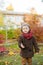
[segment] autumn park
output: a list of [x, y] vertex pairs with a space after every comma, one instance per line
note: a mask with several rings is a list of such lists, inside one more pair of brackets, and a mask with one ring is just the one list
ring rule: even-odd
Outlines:
[[[21, 65], [21, 57], [20, 57], [19, 52], [20, 52], [20, 50], [18, 46], [18, 38], [21, 33], [21, 30], [20, 31], [21, 23], [25, 22], [25, 19], [28, 19], [28, 22], [25, 23], [28, 23], [29, 24], [32, 30], [33, 35], [35, 36], [36, 40], [37, 40], [40, 50], [39, 54], [35, 54], [34, 57], [32, 58], [32, 63], [33, 65], [43, 65], [43, 25], [42, 22], [43, 22], [43, 14], [41, 15], [37, 13], [37, 11], [33, 8], [30, 9], [30, 13], [15, 13], [15, 12], [13, 12], [13, 8], [11, 4], [6, 8], [6, 11], [2, 11], [0, 10], [0, 65]], [[24, 19], [24, 18], [26, 18]], [[17, 20], [17, 19], [19, 19]]]

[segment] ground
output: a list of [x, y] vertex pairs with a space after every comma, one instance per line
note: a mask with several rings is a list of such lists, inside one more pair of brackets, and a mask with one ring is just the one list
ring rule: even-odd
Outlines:
[[[13, 44], [9, 46], [6, 46], [9, 49], [9, 53], [5, 55], [4, 56], [2, 55], [2, 56], [0, 56], [0, 65], [5, 65], [6, 64], [6, 65], [21, 65], [21, 58], [19, 54], [19, 49], [17, 43], [15, 45]], [[34, 57], [32, 58], [32, 63], [33, 65], [43, 65], [43, 46], [39, 47], [40, 48], [40, 51], [39, 54], [35, 54]], [[5, 62], [5, 64], [2, 64], [1, 62], [3, 62], [4, 63]], [[14, 52], [12, 53], [12, 52]], [[10, 53], [10, 54], [9, 53]], [[13, 54], [14, 53], [14, 54]]]

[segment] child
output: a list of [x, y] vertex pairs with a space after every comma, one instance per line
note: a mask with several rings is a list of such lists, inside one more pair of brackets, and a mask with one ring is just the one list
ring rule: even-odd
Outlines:
[[31, 30], [29, 25], [25, 23], [26, 24], [22, 24], [21, 29], [22, 33], [20, 37], [19, 36], [18, 44], [21, 50], [20, 54], [22, 58], [22, 65], [26, 65], [27, 62], [29, 64], [27, 65], [32, 65], [32, 57], [34, 56], [33, 45], [35, 49], [35, 52], [39, 52], [39, 49], [36, 41], [33, 35], [32, 34]]

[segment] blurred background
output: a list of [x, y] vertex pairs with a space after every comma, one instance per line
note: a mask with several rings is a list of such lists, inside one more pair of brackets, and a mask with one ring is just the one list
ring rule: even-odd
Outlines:
[[[18, 47], [18, 41], [17, 40], [20, 34], [21, 34], [21, 29], [20, 31], [21, 27], [21, 23], [22, 24], [25, 22], [29, 24], [30, 24], [30, 26], [34, 36], [35, 36], [39, 46], [40, 50], [40, 51], [39, 55], [35, 55], [35, 57], [33, 59], [33, 65], [43, 65], [43, 0], [24, 0], [26, 1], [22, 0], [0, 0], [0, 65], [2, 65], [2, 61], [4, 65], [8, 64], [12, 65], [16, 64], [14, 65], [17, 65], [18, 62], [18, 65], [20, 65], [20, 61], [21, 63], [20, 59], [21, 59], [19, 55], [19, 51], [20, 51]], [[28, 22], [24, 21], [27, 20], [28, 20]], [[25, 20], [24, 18], [25, 16]]]

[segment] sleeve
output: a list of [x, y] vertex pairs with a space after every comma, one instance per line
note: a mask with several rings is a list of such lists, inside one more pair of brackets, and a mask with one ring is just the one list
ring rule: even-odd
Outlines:
[[21, 36], [20, 35], [18, 39], [18, 44], [19, 48], [23, 49], [22, 48], [21, 46], [22, 40]]
[[35, 50], [35, 52], [39, 52], [38, 42], [37, 44], [35, 37], [33, 37], [33, 43]]

